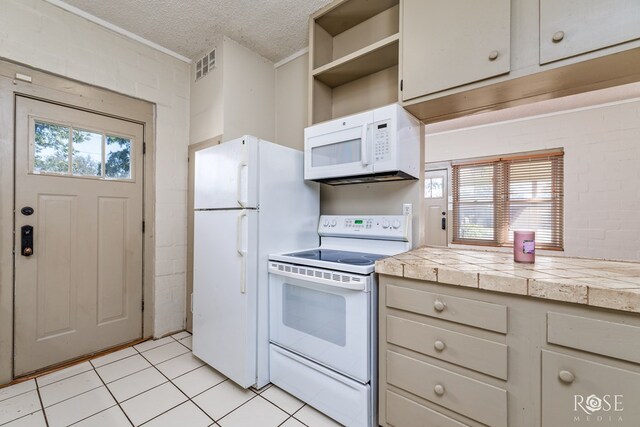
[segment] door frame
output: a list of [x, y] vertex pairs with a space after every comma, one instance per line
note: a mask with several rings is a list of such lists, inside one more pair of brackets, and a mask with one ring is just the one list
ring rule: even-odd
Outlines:
[[[156, 105], [152, 103], [31, 68], [26, 66], [0, 59], [0, 333], [0, 385], [13, 380], [14, 271], [14, 197], [15, 179], [14, 174], [15, 152], [15, 97], [19, 94], [23, 96], [80, 109], [138, 123], [143, 126], [146, 151], [144, 156], [143, 217], [146, 229], [143, 238], [143, 298], [145, 305], [142, 315], [142, 338], [152, 337], [154, 333], [155, 227], [155, 125]], [[21, 79], [17, 75], [30, 76], [31, 83]]]
[[223, 135], [218, 136], [196, 143], [190, 144], [188, 148], [188, 184], [187, 207], [187, 254], [185, 311], [186, 315], [186, 330], [192, 333], [193, 325], [192, 303], [193, 281], [194, 238], [194, 194], [195, 172], [195, 153], [200, 150], [221, 144]]

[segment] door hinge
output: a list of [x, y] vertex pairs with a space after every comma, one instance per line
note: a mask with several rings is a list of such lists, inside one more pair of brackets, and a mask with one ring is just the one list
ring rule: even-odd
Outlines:
[[146, 142], [143, 142], [143, 155], [146, 154]]
[[400, 91], [403, 91], [403, 80], [401, 80], [400, 83]]
[[145, 233], [146, 227], [145, 221], [143, 219], [142, 224], [142, 233]]
[[145, 303], [143, 299], [141, 302], [141, 311], [144, 311], [145, 305]]

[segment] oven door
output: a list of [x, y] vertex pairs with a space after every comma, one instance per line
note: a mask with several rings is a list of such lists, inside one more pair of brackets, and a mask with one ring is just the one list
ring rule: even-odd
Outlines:
[[[371, 316], [371, 293], [367, 282], [366, 290], [357, 290], [327, 284], [330, 280], [323, 280], [319, 283], [312, 277], [304, 276], [309, 272], [322, 270], [295, 266], [294, 268], [302, 270], [303, 274], [277, 274], [270, 268], [269, 282], [270, 292], [270, 341], [278, 345], [344, 374], [362, 383], [366, 383], [370, 380]], [[341, 276], [355, 276], [368, 281], [371, 277], [333, 272]], [[345, 279], [336, 279], [335, 284], [339, 285]]]
[[316, 125], [305, 129], [304, 180], [314, 180], [368, 174], [372, 173], [374, 169], [372, 159], [371, 123], [373, 122], [373, 112], [366, 112]]

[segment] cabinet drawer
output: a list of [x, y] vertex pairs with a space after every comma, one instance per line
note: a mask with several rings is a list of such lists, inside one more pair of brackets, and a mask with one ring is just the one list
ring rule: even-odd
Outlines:
[[387, 351], [386, 358], [387, 382], [397, 387], [480, 422], [494, 427], [507, 426], [507, 394], [506, 390], [463, 376], [427, 363], [410, 358], [391, 351]]
[[432, 357], [452, 363], [505, 380], [507, 379], [507, 349], [506, 345], [421, 323], [392, 316], [387, 316], [387, 342], [419, 352]]
[[600, 424], [637, 427], [640, 419], [640, 406], [638, 402], [638, 392], [640, 388], [640, 374], [630, 371], [561, 354], [543, 350], [542, 355], [542, 427], [551, 427], [577, 425], [590, 425], [602, 417]]
[[435, 427], [468, 427], [468, 426], [429, 408], [421, 405], [395, 393], [387, 391], [386, 396], [387, 407], [386, 408], [387, 423], [395, 427], [422, 427], [426, 426]]
[[640, 363], [640, 327], [558, 313], [548, 312], [547, 341], [551, 343], [633, 362]]
[[502, 333], [507, 333], [507, 307], [501, 305], [468, 299], [448, 296], [439, 294], [391, 285], [387, 285], [386, 292], [386, 305], [389, 307], [438, 318]]

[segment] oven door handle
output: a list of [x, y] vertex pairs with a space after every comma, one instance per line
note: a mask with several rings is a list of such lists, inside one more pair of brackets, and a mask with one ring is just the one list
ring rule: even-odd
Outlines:
[[349, 284], [330, 279], [307, 276], [303, 274], [290, 272], [282, 271], [275, 267], [269, 266], [269, 273], [276, 275], [297, 279], [307, 284], [309, 288], [319, 288], [313, 285], [321, 285], [324, 287], [330, 287], [342, 289], [349, 291], [360, 292], [369, 291], [367, 283], [356, 283], [358, 284], [351, 283]]

